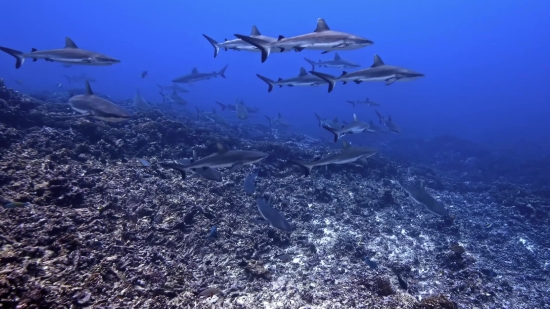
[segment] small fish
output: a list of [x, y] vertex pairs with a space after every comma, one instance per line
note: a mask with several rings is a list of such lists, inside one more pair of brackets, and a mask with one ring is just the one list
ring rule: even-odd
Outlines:
[[144, 78], [148, 75], [148, 72], [147, 71], [143, 71], [141, 74], [141, 77]]
[[366, 256], [365, 261], [369, 267], [373, 269], [377, 269], [377, 263], [376, 263], [369, 258], [367, 257]]
[[28, 202], [9, 202], [11, 203], [3, 204], [4, 208], [8, 209], [17, 208], [21, 208], [30, 206], [30, 203]]
[[63, 87], [62, 83], [59, 83], [55, 86], [58, 88], [62, 88]]
[[138, 159], [140, 158], [136, 159], [145, 167], [149, 167], [151, 166], [150, 162], [145, 159]]
[[211, 297], [215, 295], [220, 293], [221, 291], [217, 288], [210, 287], [212, 288], [208, 288], [199, 293], [198, 295], [202, 297]]
[[207, 237], [207, 238], [211, 239], [217, 237], [218, 233], [217, 235], [217, 227], [215, 226], [213, 226], [210, 231]]
[[484, 227], [489, 228], [493, 225], [493, 223], [489, 223]]

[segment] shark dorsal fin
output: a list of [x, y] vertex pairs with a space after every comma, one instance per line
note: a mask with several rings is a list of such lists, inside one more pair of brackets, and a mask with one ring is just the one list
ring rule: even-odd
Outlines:
[[365, 102], [368, 102], [366, 103], [370, 102], [370, 100], [367, 96], [367, 98], [365, 98]]
[[353, 115], [354, 121], [357, 121], [358, 120], [356, 114], [354, 113]]
[[86, 95], [93, 95], [93, 93], [90, 85], [88, 81], [86, 79], [85, 87], [86, 85]]
[[342, 142], [342, 147], [344, 150], [349, 148], [350, 146], [349, 142], [345, 141]]
[[318, 18], [317, 22], [317, 26], [314, 32], [321, 32], [330, 30], [330, 29], [323, 18]]
[[338, 53], [335, 53], [334, 60], [341, 60], [341, 58]]
[[227, 152], [227, 148], [225, 146], [218, 142], [217, 145], [218, 150], [218, 154], [222, 154], [226, 152]]
[[193, 74], [197, 74], [198, 73], [198, 69], [195, 67], [194, 67], [191, 72]]
[[308, 75], [307, 71], [302, 67], [300, 68], [300, 72], [298, 76], [304, 76]]
[[282, 81], [284, 79], [280, 78], [279, 77], [278, 81]]
[[337, 117], [334, 117], [333, 122], [338, 123], [339, 121]]
[[192, 154], [193, 152], [193, 160], [195, 160], [196, 161], [198, 157], [197, 158], [196, 150], [193, 150]]
[[313, 159], [314, 163], [315, 161], [319, 161], [322, 157], [321, 156], [317, 156]]
[[251, 35], [249, 36], [260, 36], [261, 34], [258, 29], [255, 25], [252, 26]]
[[277, 41], [279, 41], [285, 38], [283, 35], [279, 35]]
[[376, 67], [380, 66], [385, 65], [385, 64], [380, 57], [376, 53], [374, 56], [374, 60], [372, 66], [370, 67]]
[[67, 37], [66, 38], [65, 48], [78, 48], [77, 46], [71, 38]]
[[340, 76], [340, 77], [344, 76], [348, 74], [346, 71], [343, 71], [341, 75]]
[[228, 39], [226, 38], [224, 38], [224, 41], [228, 41]]

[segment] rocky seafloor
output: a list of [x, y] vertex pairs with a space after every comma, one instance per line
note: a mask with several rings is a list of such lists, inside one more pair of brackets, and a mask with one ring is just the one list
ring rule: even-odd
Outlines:
[[[449, 173], [414, 164], [389, 160], [382, 152], [369, 159], [367, 166], [343, 165], [315, 169], [311, 177], [305, 178], [285, 162], [289, 158], [309, 160], [328, 151], [326, 143], [295, 134], [280, 140], [249, 135], [239, 125], [203, 125], [190, 118], [172, 119], [156, 110], [137, 114], [126, 122], [111, 124], [84, 118], [60, 120], [52, 116], [69, 112], [67, 104], [46, 103], [7, 89], [0, 83], [0, 170], [0, 196], [3, 202], [28, 202], [28, 206], [0, 210], [0, 308], [550, 308], [550, 225], [548, 217], [550, 190], [525, 188], [505, 183], [465, 182]], [[214, 153], [216, 141], [234, 149], [253, 149], [271, 154], [261, 166], [253, 196], [243, 192], [243, 179], [252, 169], [249, 165], [225, 177], [221, 183], [196, 178], [183, 179], [177, 172], [157, 166], [160, 161], [190, 156], [189, 150], [196, 149], [200, 157]], [[449, 207], [451, 215], [443, 218], [416, 206], [395, 181], [410, 178], [424, 181], [428, 190]], [[269, 193], [274, 199], [274, 205], [292, 222], [292, 234], [250, 222], [259, 217], [255, 199]], [[136, 158], [145, 158], [153, 164], [150, 168], [140, 165]], [[207, 237], [212, 226], [217, 226], [218, 237]]]

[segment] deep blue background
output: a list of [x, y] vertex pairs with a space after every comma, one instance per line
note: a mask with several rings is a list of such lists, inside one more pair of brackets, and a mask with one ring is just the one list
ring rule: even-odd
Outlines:
[[[132, 98], [138, 87], [149, 102], [161, 100], [155, 82], [166, 84], [172, 79], [189, 72], [195, 66], [201, 71], [212, 72], [228, 64], [227, 78], [195, 83], [184, 97], [204, 109], [211, 109], [215, 100], [230, 103], [241, 97], [248, 105], [259, 106], [268, 116], [279, 111], [298, 127], [318, 135], [328, 134], [317, 128], [313, 110], [326, 117], [338, 116], [348, 120], [355, 111], [361, 119], [374, 119], [375, 115], [370, 107], [361, 106], [354, 109], [344, 101], [368, 97], [383, 104], [379, 111], [391, 115], [403, 128], [403, 137], [427, 137], [448, 133], [492, 145], [514, 145], [521, 140], [548, 145], [550, 129], [550, 74], [549, 70], [550, 40], [550, 1], [465, 1], [451, 0], [409, 1], [221, 1], [45, 1], [19, 0], [2, 2], [0, 45], [24, 51], [63, 47], [65, 35], [71, 37], [79, 47], [104, 53], [123, 61], [111, 67], [80, 67], [64, 68], [59, 64], [27, 61], [19, 71], [14, 68], [14, 59], [6, 54], [0, 54], [0, 74], [9, 86], [25, 91], [54, 88], [57, 82], [67, 83], [61, 74], [78, 75], [84, 72], [100, 81], [93, 84], [94, 90], [117, 97]], [[369, 67], [375, 52], [388, 64], [403, 66], [427, 74], [424, 79], [387, 86], [381, 83], [339, 85], [328, 95], [325, 87], [276, 89], [268, 95], [266, 84], [255, 76], [257, 72], [273, 79], [297, 75], [300, 67], [311, 68], [303, 58], [328, 60], [334, 54], [322, 55], [317, 50], [297, 53], [274, 54], [262, 65], [259, 53], [221, 51], [217, 58], [213, 58], [213, 49], [201, 34], [206, 34], [220, 41], [233, 38], [233, 33], [249, 34], [252, 25], [256, 25], [263, 34], [275, 37], [279, 35], [291, 36], [313, 31], [318, 17], [323, 17], [332, 29], [353, 33], [373, 40], [375, 45], [360, 50], [340, 52], [341, 57]], [[150, 75], [144, 80], [139, 77], [147, 69]], [[339, 76], [340, 70], [323, 70]], [[23, 81], [25, 85], [16, 85], [15, 79]], [[260, 115], [256, 121], [265, 121]]]

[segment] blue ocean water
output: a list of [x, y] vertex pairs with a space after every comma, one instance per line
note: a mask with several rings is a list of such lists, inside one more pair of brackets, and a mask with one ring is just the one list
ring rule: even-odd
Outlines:
[[[348, 1], [211, 1], [41, 1], [21, 0], [3, 3], [1, 45], [23, 51], [63, 47], [65, 36], [71, 37], [79, 47], [103, 53], [122, 60], [120, 64], [107, 67], [74, 66], [66, 69], [59, 64], [27, 61], [19, 71], [13, 68], [13, 58], [5, 54], [0, 55], [0, 66], [7, 85], [22, 91], [52, 89], [60, 82], [67, 83], [63, 75], [79, 75], [83, 73], [98, 80], [93, 86], [94, 90], [116, 97], [131, 98], [139, 88], [146, 99], [153, 102], [161, 100], [155, 83], [168, 84], [171, 79], [190, 72], [193, 67], [206, 72], [217, 71], [228, 63], [227, 79], [219, 78], [194, 84], [184, 98], [203, 109], [215, 107], [214, 101], [233, 103], [238, 98], [270, 115], [280, 112], [297, 128], [317, 136], [330, 138], [330, 134], [318, 129], [313, 112], [329, 118], [351, 119], [353, 112], [362, 120], [377, 119], [371, 107], [362, 106], [354, 108], [344, 101], [368, 98], [381, 103], [380, 111], [393, 117], [404, 129], [401, 135], [387, 138], [428, 138], [443, 134], [450, 134], [496, 147], [517, 147], [526, 143], [548, 145], [550, 106], [548, 53], [550, 49], [550, 4], [542, 1], [402, 1], [382, 2]], [[414, 81], [386, 86], [382, 83], [338, 85], [329, 95], [325, 86], [282, 88], [267, 94], [267, 85], [254, 75], [261, 74], [273, 79], [297, 76], [300, 67], [311, 68], [303, 58], [332, 60], [333, 52], [322, 56], [319, 51], [306, 51], [272, 55], [262, 64], [258, 53], [223, 51], [214, 59], [212, 47], [201, 34], [205, 34], [217, 40], [232, 39], [234, 33], [249, 34], [252, 25], [256, 25], [262, 34], [274, 37], [281, 35], [290, 36], [313, 31], [318, 17], [323, 17], [332, 29], [353, 33], [371, 39], [375, 45], [357, 50], [340, 52], [342, 58], [370, 67], [375, 52], [387, 63], [406, 67], [424, 73], [426, 77]], [[320, 69], [334, 75], [341, 75], [341, 70]], [[146, 69], [150, 75], [143, 80], [140, 75]]]

